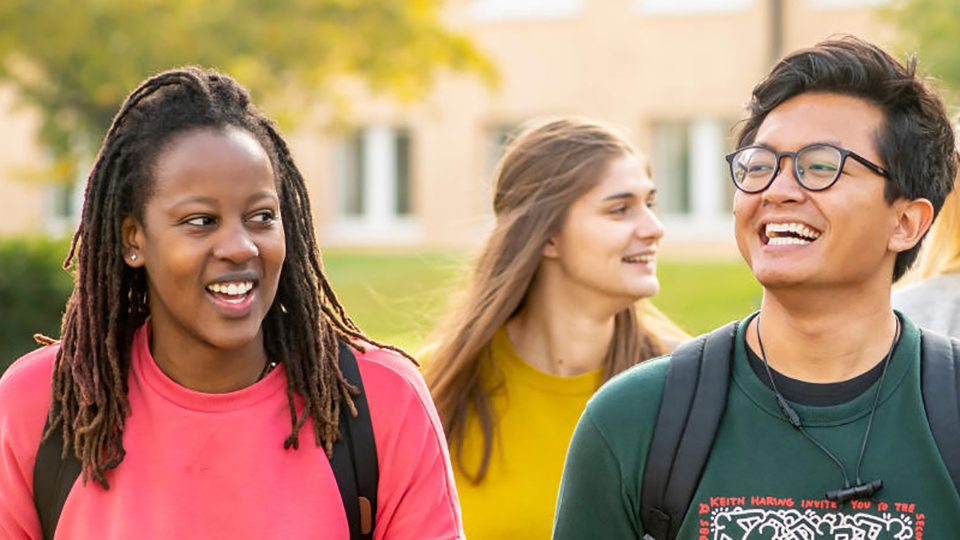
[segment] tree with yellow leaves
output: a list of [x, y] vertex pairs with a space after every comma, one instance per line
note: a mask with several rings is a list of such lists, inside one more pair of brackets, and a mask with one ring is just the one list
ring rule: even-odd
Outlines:
[[6, 0], [0, 3], [0, 83], [12, 85], [24, 103], [37, 109], [41, 116], [40, 139], [54, 157], [55, 180], [70, 182], [77, 178], [77, 163], [91, 158], [125, 94], [147, 75], [176, 66], [192, 64], [217, 67], [231, 74], [251, 90], [257, 102], [273, 94], [297, 93], [321, 100], [330, 97], [331, 79], [341, 76], [357, 76], [373, 90], [408, 99], [422, 95], [439, 69], [470, 71], [492, 78], [493, 68], [467, 37], [443, 27], [441, 0]]

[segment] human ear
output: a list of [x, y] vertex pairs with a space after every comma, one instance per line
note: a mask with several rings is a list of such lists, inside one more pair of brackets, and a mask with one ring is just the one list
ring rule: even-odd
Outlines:
[[124, 217], [121, 227], [121, 236], [123, 244], [123, 254], [124, 262], [129, 266], [133, 268], [140, 268], [144, 265], [143, 255], [141, 247], [144, 243], [143, 227], [132, 217], [128, 215]]
[[550, 238], [544, 246], [542, 255], [544, 258], [555, 259], [559, 257], [559, 250], [555, 238]]
[[888, 247], [891, 251], [898, 252], [907, 251], [916, 245], [931, 226], [933, 219], [933, 207], [931, 202], [923, 197], [912, 200], [903, 199], [894, 204], [899, 207], [897, 214], [898, 219], [888, 243]]

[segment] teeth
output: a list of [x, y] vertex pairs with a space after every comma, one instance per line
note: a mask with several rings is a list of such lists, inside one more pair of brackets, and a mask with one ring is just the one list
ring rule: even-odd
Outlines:
[[253, 288], [253, 282], [248, 282], [220, 283], [216, 283], [208, 285], [207, 289], [212, 292], [229, 296], [239, 296], [244, 295]]
[[655, 255], [651, 254], [645, 254], [629, 257], [624, 257], [622, 260], [629, 263], [651, 263], [655, 261]]
[[799, 243], [810, 243], [805, 239], [813, 240], [817, 239], [821, 233], [800, 223], [770, 223], [766, 225], [765, 234], [772, 240], [776, 238], [783, 238], [776, 235], [779, 233], [791, 233], [803, 237], [803, 239], [793, 238], [802, 241]]
[[802, 238], [790, 237], [770, 237], [767, 245], [804, 245], [808, 244], [812, 242], [812, 240]]

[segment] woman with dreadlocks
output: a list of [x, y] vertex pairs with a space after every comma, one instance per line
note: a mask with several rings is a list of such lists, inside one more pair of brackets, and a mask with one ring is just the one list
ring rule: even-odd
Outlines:
[[660, 289], [656, 274], [657, 249], [664, 230], [654, 213], [655, 189], [646, 162], [617, 131], [590, 121], [562, 119], [532, 125], [510, 144], [498, 167], [493, 205], [497, 224], [480, 252], [467, 293], [439, 331], [438, 346], [429, 354], [426, 375], [455, 457], [455, 469], [467, 536], [473, 540], [510, 538], [549, 539], [566, 448], [588, 399], [606, 379], [634, 364], [664, 353], [686, 336], [645, 300]]
[[[323, 274], [304, 182], [274, 124], [251, 104], [245, 90], [229, 77], [190, 67], [149, 78], [129, 96], [114, 120], [88, 180], [82, 217], [66, 265], [76, 256], [77, 285], [67, 306], [59, 343], [53, 343], [15, 362], [0, 383], [0, 537], [7, 539], [53, 538], [51, 525], [40, 522], [47, 509], [35, 506], [35, 479], [49, 472], [35, 466], [41, 441], [62, 436], [61, 460], [78, 462], [77, 482], [67, 484], [54, 525], [57, 538], [212, 538], [235, 539], [292, 538], [357, 538], [328, 456], [336, 456], [347, 415], [366, 398], [379, 472], [374, 508], [359, 509], [364, 536], [379, 539], [460, 538], [458, 503], [440, 423], [415, 364], [400, 351], [368, 339], [352, 324]], [[345, 344], [357, 361], [363, 393], [339, 369], [338, 352]]]

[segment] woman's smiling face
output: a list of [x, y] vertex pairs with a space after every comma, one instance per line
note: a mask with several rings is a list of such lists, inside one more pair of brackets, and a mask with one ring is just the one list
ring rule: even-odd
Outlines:
[[575, 201], [569, 210], [561, 230], [544, 249], [545, 262], [557, 268], [558, 283], [568, 292], [605, 303], [612, 301], [618, 311], [639, 299], [655, 295], [660, 290], [656, 274], [656, 253], [665, 229], [653, 211], [656, 190], [644, 164], [634, 156], [628, 154], [610, 160], [596, 186]]
[[229, 127], [224, 129], [202, 128], [176, 136], [159, 155], [153, 169], [153, 183], [142, 213], [142, 224], [130, 216], [125, 218], [123, 228], [127, 264], [146, 269], [153, 338], [176, 344], [178, 349], [198, 347], [211, 350], [235, 350], [251, 345], [262, 347], [261, 325], [274, 300], [285, 256], [285, 240], [273, 167], [267, 154], [254, 137], [245, 130]]

